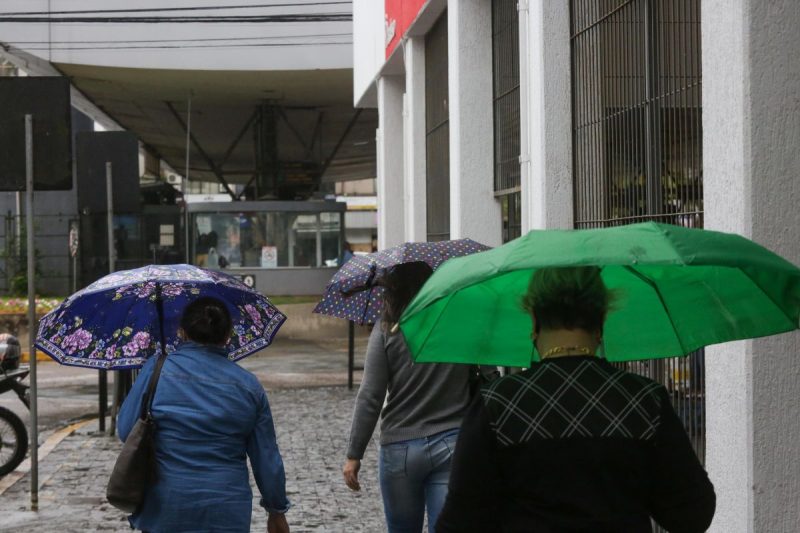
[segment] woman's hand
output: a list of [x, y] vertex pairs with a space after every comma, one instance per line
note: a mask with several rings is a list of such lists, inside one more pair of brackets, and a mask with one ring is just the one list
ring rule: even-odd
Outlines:
[[278, 513], [269, 513], [268, 517], [267, 526], [267, 533], [290, 533], [290, 529], [284, 514]]
[[358, 479], [358, 475], [361, 465], [361, 461], [357, 459], [347, 459], [343, 468], [343, 474], [346, 485], [353, 491], [360, 491], [360, 485]]

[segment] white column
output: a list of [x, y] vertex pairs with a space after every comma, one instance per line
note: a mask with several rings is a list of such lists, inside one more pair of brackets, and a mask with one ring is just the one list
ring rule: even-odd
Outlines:
[[484, 0], [460, 0], [448, 4], [449, 94], [450, 162], [450, 234], [452, 239], [468, 237], [488, 245], [500, 245], [502, 238], [502, 225], [500, 205], [494, 196], [493, 162], [494, 158], [493, 137], [493, 109], [491, 3]]
[[378, 158], [377, 179], [378, 223], [378, 248], [383, 249], [404, 243], [404, 202], [403, 95], [405, 83], [403, 76], [382, 76], [378, 81], [378, 99], [379, 125], [377, 141]]
[[565, 1], [520, 0], [520, 54], [521, 152], [522, 170], [521, 191], [522, 233], [533, 229], [556, 228], [573, 228], [573, 198], [570, 60], [570, 22], [569, 3]]
[[425, 44], [424, 37], [412, 37], [404, 44], [406, 78], [404, 114], [405, 123], [405, 241], [424, 242], [426, 238], [426, 129], [425, 86]]
[[[797, 95], [800, 85], [800, 4], [794, 0], [705, 0], [702, 5], [703, 132], [705, 227], [744, 234], [796, 263], [800, 263], [800, 212], [797, 207], [800, 190], [800, 100]], [[800, 531], [800, 376], [796, 357], [800, 351], [800, 336], [796, 332], [762, 340], [737, 342], [706, 349], [707, 441], [706, 463], [717, 493], [717, 511], [711, 532], [745, 532]]]

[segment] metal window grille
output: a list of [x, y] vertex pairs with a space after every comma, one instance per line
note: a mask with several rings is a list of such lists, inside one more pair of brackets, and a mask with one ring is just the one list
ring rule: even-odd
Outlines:
[[516, 238], [521, 236], [521, 192], [516, 192], [503, 195], [499, 197], [501, 204], [501, 210], [503, 219], [502, 232], [502, 242], [505, 243]]
[[427, 237], [428, 241], [437, 241], [450, 239], [450, 165], [449, 161], [448, 52], [447, 12], [445, 12], [426, 35], [425, 42], [425, 89], [426, 111], [426, 177]]
[[[652, 220], [692, 227], [703, 227], [701, 95], [700, 0], [571, 0], [571, 48], [575, 223], [578, 228], [602, 227]], [[700, 458], [704, 461], [705, 451], [704, 355], [699, 352], [688, 357], [628, 364], [628, 368], [662, 382], [672, 395], [674, 407], [683, 421]]]
[[520, 191], [520, 103], [519, 16], [517, 8], [517, 0], [492, 0], [493, 81], [494, 103], [494, 190], [497, 195]]

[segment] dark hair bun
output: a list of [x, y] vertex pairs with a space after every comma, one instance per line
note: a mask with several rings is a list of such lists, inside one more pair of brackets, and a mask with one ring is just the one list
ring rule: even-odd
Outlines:
[[232, 320], [225, 303], [218, 299], [209, 297], [203, 297], [194, 301], [187, 306], [181, 320], [181, 327], [187, 335], [188, 339], [202, 344], [221, 345], [226, 343], [232, 332]]

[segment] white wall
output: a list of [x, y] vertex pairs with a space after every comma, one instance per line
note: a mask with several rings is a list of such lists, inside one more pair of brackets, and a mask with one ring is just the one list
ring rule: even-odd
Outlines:
[[357, 107], [374, 107], [377, 103], [374, 97], [375, 91], [375, 80], [380, 69], [385, 62], [385, 1], [369, 0], [353, 0], [353, 38], [354, 104]]
[[423, 36], [410, 38], [405, 42], [403, 50], [405, 55], [406, 87], [404, 113], [405, 186], [405, 237], [406, 241], [421, 242], [427, 241], [427, 234], [426, 145], [425, 68], [425, 41]]
[[[707, 0], [702, 3], [704, 191], [707, 228], [735, 232], [750, 237], [794, 262], [800, 264], [800, 179], [800, 32], [800, 4], [793, 0]], [[797, 332], [761, 340], [734, 343], [708, 348], [706, 360], [707, 402], [707, 465], [717, 492], [717, 512], [712, 532], [800, 532], [800, 374], [796, 360], [800, 349], [800, 336]]]
[[525, 2], [520, 14], [521, 101], [521, 146], [522, 174], [521, 187], [522, 233], [534, 229], [557, 228], [570, 229], [574, 226], [572, 155], [569, 17], [568, 2]]
[[482, 0], [462, 0], [448, 4], [448, 23], [450, 144], [450, 234], [452, 239], [469, 238], [491, 246], [499, 245], [502, 241], [502, 225], [500, 204], [494, 197], [493, 162], [494, 158], [493, 133], [493, 95], [491, 13], [491, 4]]
[[403, 119], [403, 94], [405, 86], [404, 76], [383, 76], [378, 81], [378, 97], [379, 125], [377, 143], [378, 158], [377, 165], [378, 233], [378, 249], [384, 249], [404, 243], [404, 180]]
[[[352, 22], [309, 22], [302, 23], [140, 24], [106, 24], [84, 23], [57, 24], [39, 23], [0, 23], [0, 40], [28, 50], [42, 58], [58, 62], [110, 66], [181, 69], [244, 70], [292, 70], [350, 68], [353, 62]], [[51, 11], [138, 8], [161, 8], [166, 4], [161, 0], [116, 1], [95, 0], [2, 0], [0, 7], [4, 13], [22, 11], [47, 11], [49, 2]], [[296, 13], [350, 12], [350, 5], [322, 5], [250, 9], [176, 12], [138, 13], [134, 15], [247, 15]], [[256, 39], [245, 41], [224, 41], [181, 43], [185, 45], [206, 46], [205, 48], [101, 50], [97, 47], [119, 46], [119, 44], [80, 44], [75, 41], [110, 41], [196, 39], [239, 39], [246, 37]], [[170, 0], [168, 7], [219, 6], [218, 0]], [[256, 43], [269, 42], [287, 44], [279, 47], [238, 47], [209, 48], [208, 45]], [[290, 46], [292, 42], [346, 43], [311, 46]], [[266, 4], [260, 0], [238, 0], [235, 5]], [[180, 43], [130, 43], [131, 46], [175, 45]], [[64, 46], [96, 48], [92, 50], [55, 50]], [[131, 16], [125, 13], [112, 14], [106, 16]], [[63, 41], [73, 44], [57, 44]]]

